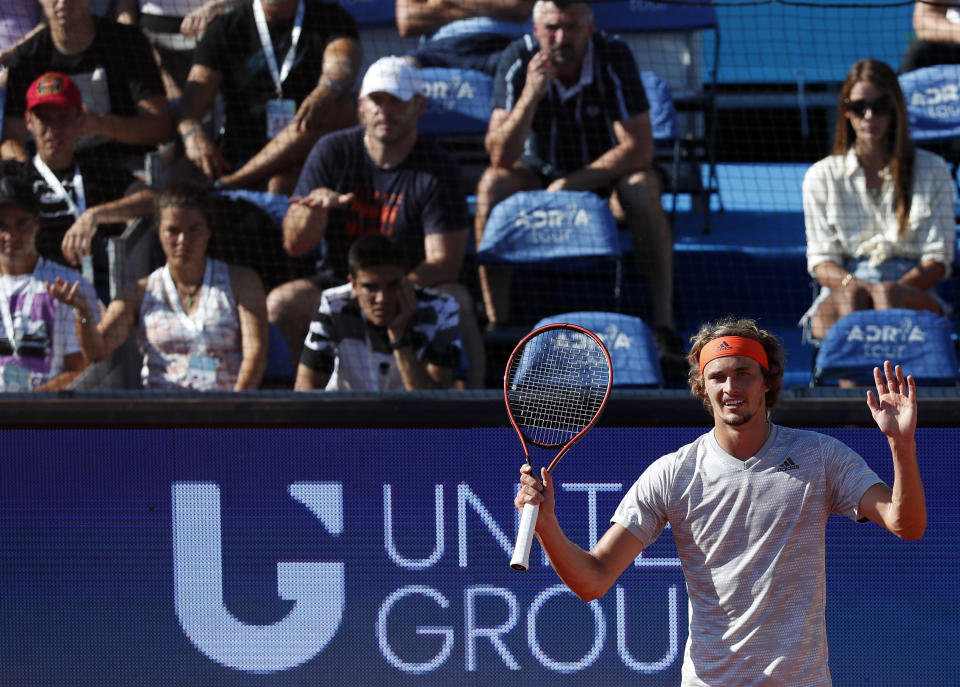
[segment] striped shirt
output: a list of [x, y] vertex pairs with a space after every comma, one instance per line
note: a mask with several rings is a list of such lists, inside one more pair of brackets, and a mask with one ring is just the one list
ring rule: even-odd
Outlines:
[[[324, 291], [308, 332], [300, 362], [314, 370], [331, 375], [325, 390], [385, 391], [405, 389], [393, 354], [389, 349], [386, 329], [367, 323], [349, 283]], [[455, 299], [439, 292], [413, 285], [419, 306], [408, 323], [408, 333], [418, 358], [425, 363], [453, 368], [460, 362], [461, 344], [459, 337], [459, 307]]]
[[[595, 32], [582, 62], [581, 78], [578, 83], [568, 88], [556, 81], [551, 83], [547, 92], [538, 104], [520, 160], [548, 177], [559, 178], [584, 167], [618, 144], [613, 123], [647, 112], [649, 105], [639, 72], [628, 46], [618, 39]], [[501, 57], [494, 82], [493, 104], [496, 109], [512, 110], [521, 94], [525, 83], [528, 63], [540, 49], [535, 38], [529, 33], [508, 46]]]

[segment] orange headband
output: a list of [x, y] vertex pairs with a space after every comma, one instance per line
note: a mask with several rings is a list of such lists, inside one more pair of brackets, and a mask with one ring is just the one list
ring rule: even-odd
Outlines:
[[753, 339], [737, 336], [727, 336], [712, 340], [703, 347], [699, 355], [700, 374], [702, 375], [706, 365], [714, 359], [731, 356], [743, 356], [748, 357], [758, 362], [763, 369], [768, 370], [768, 361], [766, 353], [761, 343]]

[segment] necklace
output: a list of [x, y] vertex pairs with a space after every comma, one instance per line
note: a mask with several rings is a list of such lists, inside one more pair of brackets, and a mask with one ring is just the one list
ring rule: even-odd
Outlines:
[[182, 303], [183, 308], [185, 311], [192, 310], [199, 292], [199, 286], [194, 287], [192, 291], [188, 292], [182, 286], [178, 286], [177, 291]]

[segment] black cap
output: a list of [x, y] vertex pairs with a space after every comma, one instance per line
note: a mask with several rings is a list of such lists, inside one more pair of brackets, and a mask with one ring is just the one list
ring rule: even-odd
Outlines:
[[5, 205], [14, 205], [32, 214], [37, 214], [39, 210], [39, 204], [33, 193], [32, 186], [27, 180], [16, 176], [6, 176], [0, 180], [0, 206]]

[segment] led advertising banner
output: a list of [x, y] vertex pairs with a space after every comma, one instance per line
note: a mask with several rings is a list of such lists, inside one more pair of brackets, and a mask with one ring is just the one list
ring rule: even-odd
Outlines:
[[[0, 686], [109, 685], [151, 686], [218, 685], [678, 685], [687, 627], [687, 596], [669, 530], [640, 557], [603, 599], [583, 604], [562, 587], [535, 544], [530, 571], [517, 572], [507, 566], [518, 520], [512, 502], [522, 457], [512, 429], [467, 430], [11, 430], [0, 432]], [[827, 527], [828, 628], [835, 685], [960, 685], [958, 501], [960, 430], [930, 430], [918, 433], [931, 522], [922, 542], [901, 542], [876, 526], [833, 517]], [[652, 459], [696, 438], [697, 428], [596, 428], [557, 467], [559, 516], [572, 540], [587, 548], [601, 535], [623, 493]], [[887, 443], [877, 429], [830, 430], [862, 454], [884, 480], [893, 480]]]

